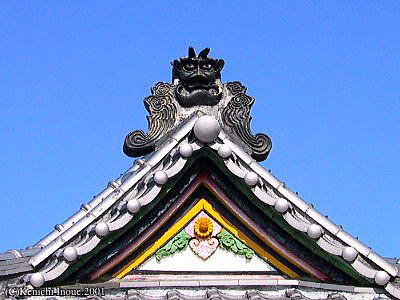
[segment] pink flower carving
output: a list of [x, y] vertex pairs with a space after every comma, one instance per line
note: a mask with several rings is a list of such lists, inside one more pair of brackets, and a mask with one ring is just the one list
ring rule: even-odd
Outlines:
[[213, 231], [211, 235], [210, 235], [211, 237], [215, 236], [221, 231], [222, 227], [216, 222], [207, 214], [203, 211], [201, 211], [188, 225], [185, 229], [186, 232], [189, 236], [194, 237], [196, 236], [194, 230], [194, 225], [197, 219], [203, 217], [207, 217], [211, 219], [213, 223]]
[[[221, 231], [222, 227], [210, 217], [203, 210], [189, 223], [185, 230], [188, 235], [192, 237], [189, 243], [190, 248], [194, 253], [204, 260], [205, 260], [209, 257], [215, 252], [219, 245], [219, 241], [215, 236]], [[213, 230], [211, 234], [207, 238], [203, 238], [199, 237], [195, 234], [195, 224], [197, 219], [202, 218], [206, 218], [204, 217], [211, 219], [213, 226]]]
[[190, 241], [189, 245], [193, 252], [197, 254], [198, 256], [204, 260], [205, 260], [209, 257], [215, 252], [219, 245], [219, 240], [214, 237], [210, 237], [212, 238], [204, 239], [199, 239], [195, 238]]

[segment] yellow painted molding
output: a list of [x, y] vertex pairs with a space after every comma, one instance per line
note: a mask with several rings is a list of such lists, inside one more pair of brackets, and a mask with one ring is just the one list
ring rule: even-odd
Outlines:
[[212, 205], [204, 199], [201, 199], [180, 219], [153, 244], [137, 257], [116, 273], [113, 275], [120, 279], [122, 278], [145, 261], [167, 242], [184, 228], [196, 215], [202, 211], [206, 212], [211, 216], [225, 228], [255, 251], [261, 258], [270, 263], [275, 267], [283, 272], [291, 278], [299, 278], [300, 276], [279, 261], [254, 242], [242, 232], [234, 227], [231, 223], [212, 207]]

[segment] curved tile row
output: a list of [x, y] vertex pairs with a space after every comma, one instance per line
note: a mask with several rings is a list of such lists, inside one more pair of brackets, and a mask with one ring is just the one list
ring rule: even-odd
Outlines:
[[[382, 286], [390, 286], [390, 292], [393, 293], [394, 286], [388, 284], [391, 278], [397, 276], [398, 272], [397, 268], [372, 251], [372, 250], [348, 234], [335, 224], [315, 210], [314, 208], [299, 197], [271, 174], [263, 168], [249, 155], [232, 142], [226, 134], [222, 133], [219, 136], [219, 141], [212, 146], [225, 161], [225, 164], [230, 171], [237, 176], [243, 179], [246, 184], [250, 187], [255, 196], [263, 202], [275, 208], [292, 227], [307, 234], [310, 238], [314, 239], [319, 246], [326, 251], [334, 255], [340, 256], [350, 263], [355, 270], [364, 276], [368, 278], [374, 279], [375, 283]], [[376, 269], [370, 264], [365, 262], [368, 260], [379, 266], [382, 270]], [[270, 187], [274, 188], [280, 195], [276, 193], [272, 196]], [[364, 256], [364, 260], [359, 256]]]
[[[167, 182], [168, 178], [173, 176], [185, 166], [187, 159], [182, 157], [181, 151], [174, 151], [172, 156], [179, 156], [175, 164], [159, 165], [143, 178], [147, 183], [143, 184], [140, 190], [135, 193], [129, 193], [121, 199], [124, 204], [118, 211], [120, 215], [111, 221], [101, 218], [95, 225], [87, 229], [88, 233], [86, 239], [80, 240], [78, 244], [70, 243], [74, 246], [68, 246], [55, 253], [54, 260], [50, 260], [49, 263], [51, 266], [31, 275], [29, 281], [33, 286], [38, 287], [42, 285], [47, 281], [55, 279], [67, 270], [68, 266], [76, 260], [80, 256], [89, 252], [97, 246], [103, 238], [110, 234], [110, 232], [118, 230], [125, 226], [141, 208], [151, 202], [157, 196], [161, 189], [163, 184]], [[193, 151], [198, 150], [201, 146], [194, 144], [188, 144], [186, 140], [176, 147], [184, 149], [191, 147]], [[139, 181], [131, 190], [135, 190], [143, 182]], [[53, 261], [57, 261], [56, 265]], [[162, 169], [159, 167], [165, 167]]]
[[[59, 276], [77, 256], [88, 252], [98, 244], [102, 237], [106, 235], [111, 231], [118, 230], [128, 223], [134, 213], [138, 212], [141, 206], [148, 204], [160, 190], [160, 186], [183, 168], [186, 158], [203, 145], [202, 143], [182, 143], [177, 147], [178, 143], [191, 132], [192, 128], [197, 126], [196, 137], [204, 143], [208, 143], [224, 160], [226, 165], [231, 172], [244, 180], [258, 198], [265, 203], [274, 207], [291, 226], [307, 234], [310, 238], [315, 239], [319, 246], [330, 253], [340, 256], [351, 263], [354, 269], [364, 276], [374, 279], [377, 284], [385, 286], [388, 292], [392, 294], [399, 290], [389, 283], [390, 278], [397, 276], [398, 269], [373, 252], [367, 247], [349, 235], [340, 228], [318, 212], [257, 163], [254, 159], [229, 139], [227, 135], [219, 129], [208, 131], [203, 129], [209, 127], [218, 127], [218, 122], [209, 118], [195, 116], [190, 119], [178, 132], [147, 160], [138, 160], [139, 168], [132, 170], [120, 177], [120, 180], [113, 185], [114, 190], [97, 205], [91, 208], [92, 202], [88, 203], [89, 209], [82, 207], [87, 210], [86, 217], [81, 219], [48, 244], [44, 249], [31, 259], [31, 265], [37, 265], [65, 244], [77, 233], [85, 229], [109, 209], [128, 192], [132, 192], [132, 187], [141, 182], [143, 187], [130, 195], [126, 195], [126, 205], [119, 208], [126, 207], [127, 213], [121, 214], [122, 209], [116, 210], [122, 215], [115, 217], [109, 223], [101, 221], [96, 224], [94, 228], [97, 238], [93, 237], [82, 243], [75, 251], [69, 248], [64, 248], [62, 254], [58, 251], [56, 257], [62, 259], [60, 263], [46, 271], [47, 276], [39, 272], [31, 275], [29, 279], [32, 285], [39, 286], [54, 276]], [[383, 270], [378, 270], [365, 263], [367, 259], [378, 265]]]
[[[133, 172], [131, 171], [122, 175], [119, 184], [112, 193], [107, 196], [100, 204], [87, 211], [86, 215], [49, 244], [29, 262], [33, 265], [37, 265], [54, 253], [52, 259], [38, 272], [25, 276], [25, 280], [36, 287], [43, 285], [47, 281], [53, 280], [59, 276], [80, 256], [89, 252], [106, 236], [112, 231], [116, 231], [126, 225], [141, 208], [151, 202], [159, 193], [162, 185], [166, 183], [168, 179], [178, 173], [185, 165], [188, 157], [203, 146], [198, 143], [189, 144], [185, 138], [193, 126], [197, 116], [188, 121], [191, 126], [185, 126], [155, 153], [147, 160], [138, 160], [139, 168]], [[101, 216], [116, 207], [115, 214], [108, 216], [108, 220]], [[81, 236], [86, 234], [86, 237], [77, 241], [71, 240], [78, 232]], [[62, 247], [66, 244], [73, 246]], [[187, 132], [182, 135], [182, 130]]]

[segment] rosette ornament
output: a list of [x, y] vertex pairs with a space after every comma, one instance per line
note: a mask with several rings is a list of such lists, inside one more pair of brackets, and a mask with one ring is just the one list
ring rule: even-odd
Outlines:
[[208, 259], [217, 249], [219, 245], [219, 241], [215, 236], [221, 231], [222, 227], [205, 213], [201, 212], [200, 214], [196, 216], [194, 220], [185, 228], [187, 234], [192, 237], [189, 243], [191, 250], [199, 257], [204, 260]]
[[202, 218], [198, 218], [195, 222], [194, 229], [196, 235], [202, 238], [206, 238], [211, 235], [211, 234], [213, 231], [213, 223], [211, 219], [207, 217], [200, 217]]

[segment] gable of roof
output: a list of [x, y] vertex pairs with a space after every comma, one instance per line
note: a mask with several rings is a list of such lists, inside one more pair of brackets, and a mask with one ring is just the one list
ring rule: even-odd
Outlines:
[[83, 205], [81, 210], [61, 226], [57, 233], [53, 232], [39, 242], [43, 247], [29, 259], [29, 265], [38, 272], [24, 278], [32, 284], [54, 280], [66, 271], [78, 257], [94, 251], [103, 238], [111, 232], [120, 230], [133, 219], [135, 214], [146, 209], [162, 190], [164, 185], [184, 168], [193, 152], [205, 147], [213, 149], [220, 156], [219, 163], [223, 163], [227, 169], [246, 185], [251, 192], [265, 207], [274, 208], [291, 227], [309, 237], [319, 249], [348, 262], [353, 269], [364, 278], [371, 279], [374, 284], [381, 285], [390, 293], [396, 295], [398, 290], [394, 283], [398, 271], [396, 267], [381, 257], [320, 214], [315, 209], [300, 198], [261, 166], [238, 146], [222, 130], [215, 142], [207, 145], [192, 135], [192, 130], [200, 116], [196, 114], [190, 118], [156, 151], [143, 159], [136, 161], [135, 165], [91, 202], [87, 205]]
[[204, 199], [200, 199], [186, 214], [180, 217], [180, 219], [165, 232], [163, 236], [154, 243], [147, 249], [120, 270], [115, 274], [117, 278], [122, 278], [142, 263], [151, 255], [159, 249], [171, 235], [175, 234], [188, 225], [198, 213], [203, 211], [207, 213], [220, 223], [222, 227], [230, 231], [231, 234], [242, 241], [242, 242], [252, 246], [256, 253], [265, 260], [269, 262], [277, 268], [281, 270], [289, 276], [293, 278], [299, 278], [300, 276], [285, 266], [262, 248], [249, 237], [229, 222], [229, 219], [222, 215], [215, 209], [211, 203]]

